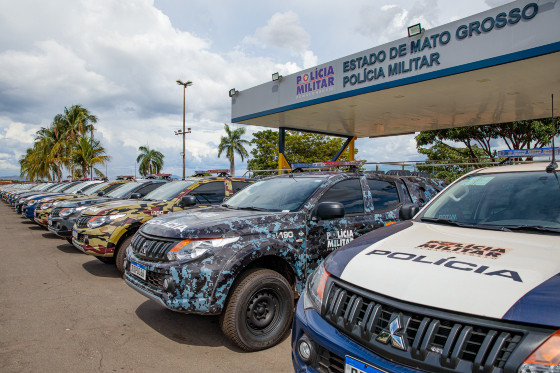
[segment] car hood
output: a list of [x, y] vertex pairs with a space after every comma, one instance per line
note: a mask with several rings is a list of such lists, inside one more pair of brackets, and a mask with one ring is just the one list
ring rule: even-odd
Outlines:
[[534, 234], [463, 228], [443, 225], [408, 221], [377, 230], [356, 240], [331, 254], [325, 262], [325, 269], [335, 276], [370, 291], [421, 305], [485, 317], [560, 327], [560, 298], [557, 293], [560, 283], [560, 238], [558, 234]]
[[238, 210], [222, 207], [209, 207], [182, 211], [155, 218], [147, 222], [142, 226], [141, 231], [147, 234], [162, 237], [175, 238], [231, 236], [233, 232], [237, 232], [250, 226], [253, 231], [258, 231], [258, 224], [270, 224], [275, 221], [280, 219], [280, 212], [266, 212], [250, 210]]
[[151, 201], [133, 200], [127, 199], [129, 200], [122, 200], [110, 201], [98, 204], [87, 209], [82, 213], [89, 215], [106, 215], [120, 212], [124, 212], [125, 210], [132, 209], [149, 208], [153, 205], [157, 203], [161, 203], [161, 201]]

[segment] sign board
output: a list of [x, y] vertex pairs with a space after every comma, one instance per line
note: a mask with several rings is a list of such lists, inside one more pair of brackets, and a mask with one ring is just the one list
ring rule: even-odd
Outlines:
[[[506, 150], [502, 150], [497, 152], [498, 157], [531, 157], [548, 156], [552, 156], [552, 148], [537, 148], [533, 149], [524, 149]], [[555, 148], [555, 154], [560, 156], [560, 148]]]

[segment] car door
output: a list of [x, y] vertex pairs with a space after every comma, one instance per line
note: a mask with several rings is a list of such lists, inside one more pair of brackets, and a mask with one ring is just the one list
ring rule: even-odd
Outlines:
[[225, 185], [224, 181], [213, 181], [211, 182], [203, 183], [195, 189], [189, 193], [190, 196], [194, 196], [197, 200], [197, 206], [207, 206], [219, 204], [223, 201], [226, 195], [225, 190]]
[[355, 177], [338, 182], [332, 185], [319, 199], [317, 203], [326, 202], [339, 202], [343, 204], [345, 209], [345, 217], [326, 220], [318, 220], [310, 219], [308, 229], [307, 238], [311, 270], [329, 254], [334, 250], [348, 243], [357, 237], [373, 229], [373, 222], [370, 216], [366, 212], [362, 181], [366, 181], [358, 177]]
[[372, 216], [374, 221], [374, 228], [376, 228], [395, 223], [400, 220], [399, 217], [399, 211], [402, 204], [400, 200], [410, 201], [410, 197], [406, 195], [401, 181], [397, 179], [393, 180], [388, 180], [376, 178], [368, 178], [367, 181], [368, 186], [371, 195], [373, 207], [373, 212]]

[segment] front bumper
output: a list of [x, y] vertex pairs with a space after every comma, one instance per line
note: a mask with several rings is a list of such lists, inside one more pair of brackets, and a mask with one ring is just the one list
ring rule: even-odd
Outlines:
[[[344, 335], [324, 319], [313, 309], [304, 309], [304, 296], [302, 296], [297, 304], [292, 331], [292, 361], [295, 372], [319, 372], [323, 371], [340, 372], [345, 372], [345, 362], [347, 357], [360, 361], [368, 365], [366, 372], [393, 372], [402, 373], [422, 372], [411, 368], [396, 364], [373, 353]], [[297, 350], [297, 343], [304, 334], [312, 343], [315, 353], [314, 357], [311, 362], [305, 363], [301, 358]]]
[[72, 235], [72, 229], [74, 222], [73, 220], [69, 220], [62, 218], [53, 218], [48, 221], [48, 230], [53, 233], [60, 237], [66, 238], [70, 238]]
[[[185, 313], [206, 314], [220, 314], [224, 305], [214, 298], [214, 285], [219, 273], [205, 270], [201, 262], [196, 262], [181, 264], [156, 263], [141, 260], [133, 254], [131, 250], [127, 250], [127, 256], [124, 279], [128, 285], [143, 295], [174, 311]], [[131, 273], [130, 269], [131, 261], [146, 268], [146, 276], [145, 280]], [[164, 279], [172, 285], [164, 290]]]

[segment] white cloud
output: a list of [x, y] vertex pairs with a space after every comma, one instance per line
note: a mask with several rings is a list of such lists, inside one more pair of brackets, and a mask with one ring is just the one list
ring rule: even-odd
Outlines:
[[311, 67], [317, 65], [317, 57], [309, 49], [311, 42], [311, 38], [305, 29], [301, 26], [299, 17], [293, 10], [281, 13], [276, 13], [268, 20], [266, 25], [257, 29], [254, 34], [244, 38], [243, 43], [257, 45], [263, 47], [274, 47], [287, 50], [293, 56], [300, 56], [303, 62], [304, 68]]

